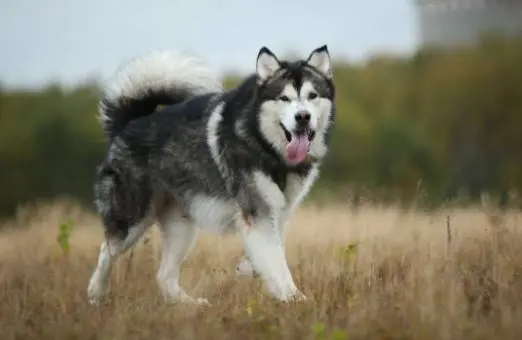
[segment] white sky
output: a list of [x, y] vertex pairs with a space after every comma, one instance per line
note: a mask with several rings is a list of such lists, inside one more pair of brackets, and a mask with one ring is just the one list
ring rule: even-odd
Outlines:
[[154, 0], [0, 0], [0, 83], [9, 86], [36, 86], [52, 81], [75, 83], [90, 76], [103, 77], [108, 75], [124, 60], [152, 49], [188, 49], [203, 57], [212, 65], [222, 70], [231, 69], [252, 70], [259, 47], [266, 45], [277, 54], [284, 54], [290, 51], [306, 54], [314, 47], [327, 43], [332, 57], [358, 60], [376, 52], [406, 53], [413, 50], [417, 41], [416, 24], [412, 0]]

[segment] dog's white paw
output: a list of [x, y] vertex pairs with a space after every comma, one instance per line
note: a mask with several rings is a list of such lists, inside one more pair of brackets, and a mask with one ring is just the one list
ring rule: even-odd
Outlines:
[[195, 304], [202, 307], [207, 307], [211, 306], [207, 299], [203, 298], [198, 298], [194, 300]]
[[98, 305], [103, 299], [106, 295], [109, 287], [109, 281], [103, 278], [96, 272], [91, 278], [88, 285], [87, 292], [88, 300], [91, 305]]
[[101, 301], [104, 297], [107, 289], [106, 288], [94, 283], [90, 283], [88, 288], [87, 293], [89, 304], [94, 306], [99, 305]]
[[179, 304], [183, 304], [195, 306], [210, 306], [210, 304], [207, 299], [203, 298], [193, 298], [185, 293], [181, 293], [173, 296], [166, 297], [166, 303], [169, 304], [175, 305]]
[[306, 301], [308, 300], [307, 296], [302, 293], [303, 292], [298, 292], [298, 294], [294, 295], [294, 301]]
[[283, 302], [291, 303], [294, 302], [303, 302], [308, 300], [308, 298], [302, 292], [298, 291], [282, 300], [284, 301]]

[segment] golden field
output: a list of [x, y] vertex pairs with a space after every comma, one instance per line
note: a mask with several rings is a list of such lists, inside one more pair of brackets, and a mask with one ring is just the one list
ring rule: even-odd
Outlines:
[[[184, 305], [168, 305], [163, 302], [155, 280], [160, 254], [158, 233], [154, 228], [134, 251], [121, 258], [111, 274], [111, 290], [105, 304], [98, 307], [87, 305], [86, 286], [95, 263], [103, 233], [98, 218], [72, 204], [62, 203], [21, 210], [16, 219], [5, 222], [0, 234], [0, 339], [21, 339], [347, 339], [521, 339], [522, 332], [522, 215], [515, 212], [499, 214], [481, 209], [447, 209], [425, 214], [391, 207], [362, 206], [356, 210], [339, 205], [306, 206], [300, 209], [290, 222], [287, 238], [287, 252], [293, 275], [310, 301], [286, 305], [275, 302], [266, 294], [259, 279], [234, 276], [235, 265], [242, 254], [239, 239], [203, 234], [182, 269], [182, 284], [191, 296], [207, 298], [213, 306], [201, 308]], [[69, 219], [75, 221], [67, 257], [56, 240], [60, 224]]]

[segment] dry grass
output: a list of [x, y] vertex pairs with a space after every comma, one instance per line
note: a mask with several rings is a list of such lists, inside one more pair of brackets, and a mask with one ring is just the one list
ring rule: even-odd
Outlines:
[[[153, 231], [149, 244], [139, 243], [131, 263], [128, 256], [120, 261], [112, 275], [111, 292], [105, 305], [95, 308], [87, 304], [85, 294], [87, 282], [93, 268], [102, 234], [98, 219], [72, 206], [59, 204], [23, 212], [0, 233], [0, 330], [2, 339], [344, 339], [518, 339], [522, 337], [522, 239], [518, 214], [512, 212], [500, 219], [479, 210], [441, 211], [434, 214], [402, 213], [398, 209], [365, 207], [356, 212], [340, 207], [306, 207], [293, 218], [288, 238], [288, 256], [296, 281], [312, 301], [291, 305], [280, 305], [267, 296], [258, 280], [234, 277], [234, 267], [241, 254], [241, 246], [237, 239], [203, 235], [182, 269], [182, 283], [193, 296], [205, 296], [214, 306], [201, 309], [163, 304], [155, 282], [155, 275], [159, 259], [157, 234]], [[68, 262], [61, 258], [56, 239], [58, 225], [69, 216], [75, 219], [77, 227], [71, 239], [72, 247]], [[446, 214], [451, 214], [452, 241], [448, 249]]]

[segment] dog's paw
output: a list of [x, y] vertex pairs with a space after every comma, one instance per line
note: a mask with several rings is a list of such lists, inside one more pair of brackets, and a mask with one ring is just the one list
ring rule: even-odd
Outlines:
[[179, 305], [200, 306], [211, 306], [207, 299], [203, 298], [194, 298], [184, 293], [179, 293], [181, 294], [172, 295], [168, 297], [165, 298], [165, 302], [170, 305]]
[[89, 305], [94, 306], [98, 306], [100, 305], [101, 299], [96, 297], [88, 296], [88, 301]]
[[88, 301], [90, 305], [96, 306], [100, 304], [102, 300], [105, 296], [107, 291], [107, 286], [99, 282], [93, 281], [91, 281], [88, 287], [87, 292]]
[[307, 296], [300, 292], [299, 291], [299, 295], [297, 297], [296, 301], [307, 301], [309, 300]]
[[210, 307], [211, 305], [206, 298], [190, 298], [186, 297], [183, 299], [178, 301], [178, 302], [196, 307]]
[[302, 302], [307, 301], [308, 299], [302, 292], [298, 291], [282, 300], [284, 301], [283, 302], [289, 303]]
[[194, 300], [194, 302], [197, 306], [206, 307], [210, 307], [211, 305], [208, 301], [207, 299], [203, 298], [198, 298]]

